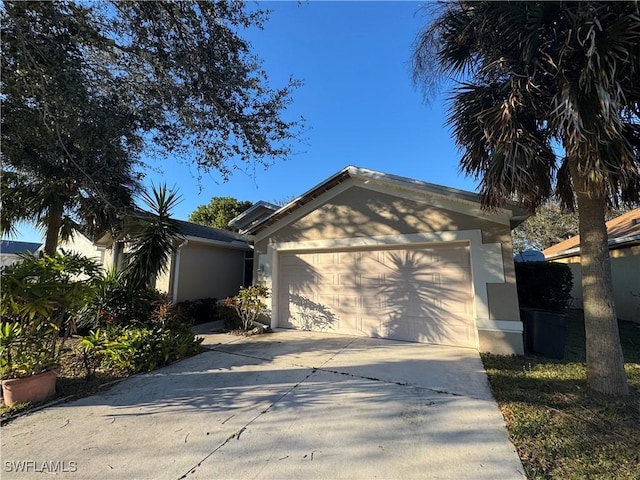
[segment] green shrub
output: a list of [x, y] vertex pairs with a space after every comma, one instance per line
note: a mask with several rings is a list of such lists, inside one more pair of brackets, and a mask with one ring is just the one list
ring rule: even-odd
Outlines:
[[519, 303], [521, 308], [533, 308], [559, 312], [565, 312], [571, 301], [571, 292], [573, 284], [573, 276], [568, 265], [554, 262], [515, 262], [515, 269]]
[[4, 379], [9, 378], [18, 378], [27, 377], [54, 368], [57, 362], [55, 345], [58, 335], [58, 331], [42, 321], [23, 326], [18, 322], [1, 322], [0, 327], [0, 377]]
[[223, 319], [223, 323], [224, 329], [232, 331], [237, 330], [241, 330], [243, 325], [242, 320], [235, 309], [232, 297], [228, 297], [218, 304], [218, 308], [219, 314]]
[[88, 380], [94, 376], [96, 370], [100, 365], [105, 357], [106, 351], [109, 347], [110, 342], [108, 336], [100, 329], [90, 331], [88, 335], [81, 337], [81, 340], [77, 348], [81, 352], [83, 364], [86, 373], [84, 377]]
[[58, 362], [66, 338], [75, 331], [77, 315], [93, 295], [98, 281], [98, 267], [96, 263], [78, 254], [68, 254], [64, 252], [53, 256], [28, 254], [24, 256], [15, 264], [1, 268], [1, 277], [0, 314], [2, 318], [0, 329], [2, 337], [0, 351], [2, 378], [8, 378], [32, 375], [51, 368]]
[[143, 287], [134, 288], [128, 285], [123, 273], [112, 269], [101, 277], [95, 294], [80, 313], [79, 325], [86, 329], [94, 329], [109, 326], [123, 326], [132, 324], [136, 322], [149, 323], [154, 313], [155, 303], [161, 300], [161, 294], [153, 288]]
[[270, 292], [267, 286], [260, 285], [256, 285], [248, 287], [240, 287], [239, 293], [235, 296], [225, 300], [225, 306], [233, 308], [240, 321], [241, 328], [246, 331], [251, 329], [255, 321], [267, 312], [268, 308], [264, 300], [270, 296]]
[[123, 372], [129, 374], [145, 371], [149, 371], [199, 352], [202, 339], [197, 339], [189, 325], [176, 323], [169, 326], [150, 327], [143, 325], [130, 325], [119, 328], [112, 327], [95, 331], [84, 337], [80, 343], [80, 348], [86, 361], [87, 377], [97, 369]]

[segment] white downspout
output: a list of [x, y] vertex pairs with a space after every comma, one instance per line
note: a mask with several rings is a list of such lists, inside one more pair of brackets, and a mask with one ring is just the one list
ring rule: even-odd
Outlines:
[[188, 240], [184, 238], [184, 240], [176, 249], [176, 255], [174, 264], [174, 268], [172, 270], [171, 280], [172, 288], [172, 302], [176, 305], [178, 298], [179, 270], [180, 265], [181, 249], [188, 244]]

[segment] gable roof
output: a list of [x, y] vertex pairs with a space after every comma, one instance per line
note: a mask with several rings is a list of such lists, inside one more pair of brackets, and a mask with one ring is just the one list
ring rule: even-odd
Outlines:
[[[442, 197], [453, 198], [477, 206], [481, 204], [479, 194], [409, 178], [393, 175], [353, 166], [348, 166], [343, 169], [265, 218], [248, 228], [246, 233], [255, 234], [267, 228], [306, 204], [344, 182], [350, 178], [374, 181], [392, 186], [400, 187]], [[522, 208], [511, 202], [507, 202], [503, 208], [512, 214], [510, 222], [512, 229], [528, 218], [529, 214]]]
[[[640, 208], [630, 211], [606, 222], [608, 236], [609, 250], [613, 249], [622, 248], [631, 245], [640, 244]], [[580, 251], [580, 236], [577, 235], [556, 244], [546, 249], [542, 252], [547, 260], [571, 256], [578, 255]]]
[[6, 240], [1, 240], [0, 245], [0, 253], [5, 254], [14, 254], [14, 255], [26, 253], [31, 252], [35, 253], [42, 245], [42, 243], [29, 242]]
[[258, 201], [252, 206], [229, 221], [229, 226], [236, 228], [242, 233], [260, 221], [279, 209], [279, 206], [263, 201]]

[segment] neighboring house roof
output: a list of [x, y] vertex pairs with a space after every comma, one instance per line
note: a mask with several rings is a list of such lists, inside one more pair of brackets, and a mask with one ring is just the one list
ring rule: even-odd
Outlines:
[[248, 245], [245, 239], [241, 235], [231, 231], [219, 229], [180, 220], [175, 220], [180, 226], [182, 235], [191, 239], [199, 239], [232, 244], [239, 246]]
[[[187, 240], [194, 241], [201, 241], [205, 243], [214, 243], [236, 248], [250, 248], [248, 243], [242, 235], [231, 231], [214, 228], [181, 220], [174, 219], [179, 225], [182, 234]], [[94, 244], [104, 247], [109, 247], [118, 238], [113, 238], [109, 231], [95, 240]], [[149, 212], [137, 211], [135, 215], [149, 215]]]
[[251, 227], [267, 217], [280, 208], [279, 206], [263, 201], [259, 201], [243, 212], [229, 221], [229, 226], [238, 229], [242, 233], [250, 229]]
[[[247, 229], [247, 233], [254, 234], [270, 226], [289, 214], [350, 178], [357, 178], [384, 183], [393, 186], [407, 188], [438, 196], [452, 198], [477, 206], [481, 203], [479, 194], [475, 193], [416, 180], [366, 169], [354, 166], [347, 166], [342, 170], [273, 213]], [[529, 214], [522, 208], [512, 202], [507, 202], [503, 208], [511, 212], [511, 228], [514, 228], [528, 218]]]
[[5, 240], [1, 240], [0, 247], [0, 253], [5, 254], [11, 254], [15, 255], [22, 254], [29, 252], [35, 252], [43, 245], [40, 243]]
[[[632, 245], [640, 244], [640, 208], [630, 211], [611, 220], [606, 223], [608, 237], [609, 249], [614, 249], [623, 248]], [[580, 236], [578, 235], [558, 243], [546, 249], [542, 252], [547, 260], [579, 255], [580, 249]]]

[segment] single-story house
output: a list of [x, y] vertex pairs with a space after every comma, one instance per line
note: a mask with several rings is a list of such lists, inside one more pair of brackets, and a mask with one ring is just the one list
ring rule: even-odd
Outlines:
[[511, 238], [511, 230], [528, 217], [525, 211], [510, 203], [493, 211], [483, 211], [478, 194], [356, 167], [350, 165], [247, 229], [254, 243], [254, 281], [272, 288], [270, 322], [272, 327], [333, 331], [340, 333], [466, 347], [497, 353], [523, 354], [523, 341], [515, 279]]
[[[617, 315], [621, 319], [640, 323], [640, 208], [630, 211], [611, 220], [606, 223], [607, 229], [614, 299]], [[583, 301], [582, 288], [582, 278], [580, 264], [580, 236], [578, 235], [558, 243], [542, 251], [547, 261], [554, 261], [568, 264], [573, 274], [574, 285], [571, 293], [575, 308], [582, 308]]]
[[6, 266], [14, 264], [19, 260], [20, 256], [29, 253], [35, 253], [42, 248], [42, 243], [29, 242], [6, 240], [1, 240], [0, 245], [0, 266]]
[[[174, 302], [204, 298], [222, 299], [236, 294], [241, 286], [251, 284], [252, 260], [252, 248], [238, 233], [208, 227], [184, 221], [177, 220], [183, 236], [176, 243], [176, 253], [172, 256], [166, 273], [156, 279], [155, 287], [159, 290], [168, 293]], [[60, 248], [70, 251], [77, 252], [94, 259], [106, 269], [122, 266], [127, 247], [126, 234], [117, 238], [107, 233], [93, 240], [77, 232], [71, 240], [60, 244]]]

